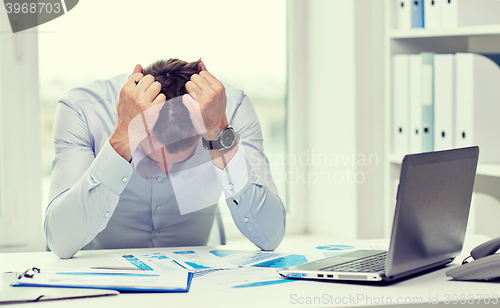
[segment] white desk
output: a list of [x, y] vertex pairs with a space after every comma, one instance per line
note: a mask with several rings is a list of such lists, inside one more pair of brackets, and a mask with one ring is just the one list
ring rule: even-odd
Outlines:
[[[391, 297], [392, 304], [396, 306], [398, 298], [421, 298], [424, 304], [428, 303], [430, 297], [438, 296], [442, 302], [446, 295], [477, 294], [500, 295], [500, 287], [499, 283], [463, 282], [451, 281], [444, 274], [447, 269], [442, 269], [432, 273], [388, 286], [372, 286], [352, 284], [309, 281], [298, 281], [280, 285], [263, 287], [230, 293], [198, 284], [194, 279], [189, 293], [122, 294], [115, 296], [42, 302], [24, 304], [33, 307], [179, 307], [271, 307], [366, 306], [374, 305], [383, 298], [385, 305]], [[62, 260], [50, 252], [20, 253], [0, 253], [0, 271], [23, 271], [30, 267], [36, 266], [42, 268], [88, 268], [92, 266], [119, 266], [118, 262], [109, 255], [125, 251], [135, 253], [151, 251], [169, 250], [165, 248], [154, 248], [152, 249], [138, 249], [81, 251], [72, 259]], [[291, 236], [285, 238], [278, 251], [302, 254], [299, 246], [312, 243], [325, 244], [335, 244], [334, 240], [323, 237], [301, 236]], [[453, 264], [459, 264], [472, 248], [489, 238], [482, 236], [473, 236], [466, 239], [464, 251]], [[236, 249], [255, 250], [255, 246], [246, 241], [218, 247], [224, 249]], [[485, 305], [482, 301], [479, 306], [476, 299], [474, 307], [488, 307], [499, 306], [492, 303]], [[359, 296], [372, 297], [372, 304], [367, 300], [355, 300]], [[312, 304], [300, 304], [301, 299], [305, 302], [309, 297]], [[334, 300], [344, 300], [344, 304], [336, 304]], [[463, 306], [449, 304], [445, 306]]]

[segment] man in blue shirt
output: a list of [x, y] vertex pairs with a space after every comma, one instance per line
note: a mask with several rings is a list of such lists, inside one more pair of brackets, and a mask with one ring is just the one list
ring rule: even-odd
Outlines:
[[[282, 240], [285, 230], [285, 211], [269, 172], [268, 162], [263, 152], [261, 128], [251, 102], [241, 90], [223, 84], [208, 72], [202, 61], [189, 63], [172, 59], [156, 62], [144, 70], [138, 64], [131, 75], [122, 75], [106, 80], [98, 80], [84, 87], [72, 89], [60, 100], [56, 113], [54, 132], [55, 156], [49, 198], [44, 227], [49, 248], [62, 258], [70, 258], [81, 249], [101, 249], [205, 245], [213, 223], [218, 201], [222, 190], [236, 226], [252, 243], [265, 250], [275, 249]], [[182, 113], [192, 121], [182, 128], [186, 121], [178, 121]], [[180, 84], [182, 91], [176, 94], [172, 89]], [[167, 130], [181, 127], [173, 133]]]

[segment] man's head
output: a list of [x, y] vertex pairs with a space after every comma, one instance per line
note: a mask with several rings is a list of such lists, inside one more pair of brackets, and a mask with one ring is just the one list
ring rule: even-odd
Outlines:
[[[147, 137], [141, 144], [141, 147], [145, 153], [150, 153], [149, 157], [159, 162], [163, 161], [164, 154], [167, 162], [176, 162], [184, 160], [190, 156], [199, 141], [199, 137], [196, 132], [191, 121], [188, 110], [182, 102], [182, 95], [187, 94], [185, 85], [190, 79], [192, 75], [200, 73], [199, 66], [200, 61], [188, 62], [176, 59], [170, 59], [157, 61], [143, 69], [143, 75], [152, 75], [162, 86], [161, 91], [166, 97], [166, 102], [160, 112], [158, 120], [152, 131], [153, 153], [150, 148], [151, 144]], [[161, 152], [161, 147], [165, 147], [166, 151]]]

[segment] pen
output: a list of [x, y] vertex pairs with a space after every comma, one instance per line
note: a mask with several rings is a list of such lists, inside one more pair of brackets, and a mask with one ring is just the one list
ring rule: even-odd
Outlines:
[[144, 271], [144, 269], [133, 267], [129, 267], [105, 266], [97, 266], [95, 267], [91, 267], [91, 269], [95, 269], [112, 270], [131, 270]]

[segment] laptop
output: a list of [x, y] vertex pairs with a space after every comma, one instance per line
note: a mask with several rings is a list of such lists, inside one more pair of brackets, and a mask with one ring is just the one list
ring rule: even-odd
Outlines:
[[472, 147], [409, 155], [405, 156], [402, 164], [389, 250], [359, 250], [283, 269], [278, 271], [281, 276], [299, 279], [312, 279], [338, 281], [358, 281], [389, 282], [441, 267], [453, 261], [462, 249], [469, 213], [479, 153], [479, 147]]

